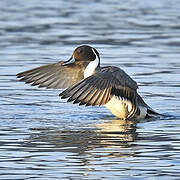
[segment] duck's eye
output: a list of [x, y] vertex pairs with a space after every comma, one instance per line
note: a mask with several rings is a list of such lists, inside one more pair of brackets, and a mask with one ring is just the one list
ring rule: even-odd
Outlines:
[[80, 49], [79, 48], [78, 53], [82, 53], [83, 51], [84, 50]]

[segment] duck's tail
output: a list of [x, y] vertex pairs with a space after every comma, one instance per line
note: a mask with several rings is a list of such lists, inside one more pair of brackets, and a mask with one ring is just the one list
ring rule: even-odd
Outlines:
[[137, 94], [138, 101], [138, 105], [141, 106], [145, 107], [146, 109], [147, 107], [147, 113], [146, 118], [150, 118], [155, 117], [164, 116], [164, 115], [159, 113], [154, 110], [148, 105], [146, 104], [139, 94]]

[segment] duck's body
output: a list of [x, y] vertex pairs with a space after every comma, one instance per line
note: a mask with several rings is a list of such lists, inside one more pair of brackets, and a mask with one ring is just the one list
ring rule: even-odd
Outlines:
[[107, 108], [117, 117], [121, 119], [126, 119], [135, 118], [137, 119], [149, 117], [156, 115], [157, 113], [150, 108], [143, 100], [137, 92], [138, 87], [136, 82], [129, 77], [123, 70], [117, 67], [112, 66], [100, 67], [100, 59], [99, 54], [96, 49], [86, 45], [76, 48], [71, 58], [67, 62], [60, 61], [57, 63], [43, 66], [27, 71], [18, 74], [16, 76], [27, 83], [31, 83], [31, 85], [39, 85], [39, 87], [54, 88], [59, 89], [64, 88], [68, 88], [61, 93], [60, 94], [61, 98], [68, 98], [68, 102], [73, 101], [74, 104], [79, 102], [79, 105], [94, 106], [99, 105], [99, 106], [103, 105]]

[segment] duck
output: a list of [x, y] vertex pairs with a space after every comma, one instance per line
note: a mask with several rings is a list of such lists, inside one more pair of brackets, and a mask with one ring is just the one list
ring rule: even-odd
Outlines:
[[118, 67], [114, 66], [100, 66], [100, 54], [95, 48], [88, 45], [81, 45], [75, 49], [71, 57], [66, 61], [59, 61], [56, 63], [49, 64], [38, 67], [22, 72], [21, 72], [16, 75], [19, 80], [30, 84], [34, 86], [56, 89], [65, 89], [58, 95], [63, 99], [67, 99], [67, 102], [73, 102], [73, 104], [76, 104], [88, 106], [104, 106], [109, 109], [111, 113], [119, 119], [127, 120], [128, 119], [138, 119], [151, 118], [160, 114], [155, 111], [148, 105], [144, 101], [137, 91], [138, 87], [137, 83], [122, 69]]

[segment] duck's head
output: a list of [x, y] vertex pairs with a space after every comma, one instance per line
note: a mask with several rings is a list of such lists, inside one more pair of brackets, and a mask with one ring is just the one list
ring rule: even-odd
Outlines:
[[74, 50], [73, 54], [69, 60], [63, 63], [63, 65], [66, 65], [71, 64], [78, 61], [85, 61], [87, 62], [96, 61], [94, 60], [98, 61], [98, 65], [100, 62], [100, 57], [98, 51], [94, 48], [88, 45], [82, 45], [78, 47]]

